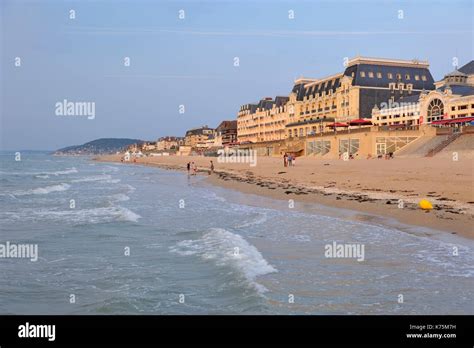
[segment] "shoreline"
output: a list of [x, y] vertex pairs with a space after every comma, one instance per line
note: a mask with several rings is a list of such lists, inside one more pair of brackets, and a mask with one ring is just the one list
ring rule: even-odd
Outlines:
[[[446, 197], [445, 193], [436, 196], [434, 191], [430, 191], [434, 197], [428, 197], [435, 207], [432, 211], [423, 211], [418, 206], [419, 199], [426, 197], [422, 194], [418, 194], [413, 190], [384, 190], [385, 183], [371, 183], [372, 189], [363, 188], [363, 176], [357, 183], [357, 175], [352, 174], [353, 186], [362, 188], [357, 190], [338, 186], [348, 186], [335, 184], [338, 179], [335, 174], [329, 185], [317, 185], [306, 178], [314, 173], [306, 174], [302, 177], [295, 173], [294, 177], [302, 180], [292, 180], [290, 171], [295, 168], [304, 173], [308, 164], [313, 166], [316, 162], [322, 166], [340, 166], [342, 161], [325, 161], [308, 159], [304, 160], [298, 159], [298, 167], [274, 167], [281, 159], [271, 158], [265, 159], [264, 168], [259, 170], [246, 164], [225, 164], [217, 163], [217, 158], [189, 156], [163, 157], [152, 157], [138, 158], [136, 163], [130, 162], [125, 164], [134, 164], [157, 167], [170, 170], [186, 171], [186, 162], [193, 161], [198, 165], [198, 173], [209, 173], [209, 168], [206, 164], [213, 160], [216, 168], [213, 175], [209, 175], [205, 180], [209, 184], [249, 194], [253, 194], [280, 200], [294, 200], [295, 204], [299, 203], [317, 203], [328, 207], [345, 209], [394, 220], [405, 225], [424, 227], [473, 240], [474, 236], [473, 222], [474, 218], [474, 207], [471, 201], [472, 190], [462, 197], [466, 202]], [[119, 155], [93, 157], [94, 161], [121, 163]], [[371, 162], [377, 165], [385, 165], [387, 161]], [[399, 199], [403, 200], [403, 210], [398, 207]], [[454, 195], [461, 194], [457, 192], [450, 192]], [[367, 166], [362, 165], [362, 171]], [[366, 177], [371, 173], [365, 173]], [[272, 168], [270, 172], [267, 167]]]

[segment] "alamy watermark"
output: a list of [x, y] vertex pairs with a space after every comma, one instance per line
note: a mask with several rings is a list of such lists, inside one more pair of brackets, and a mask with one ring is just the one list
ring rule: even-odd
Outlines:
[[95, 119], [95, 102], [74, 102], [63, 99], [65, 100], [55, 103], [55, 112], [56, 116], [87, 116], [88, 119]]
[[325, 258], [353, 258], [357, 259], [357, 261], [361, 262], [365, 260], [365, 244], [347, 244], [338, 243], [334, 241], [332, 244], [325, 244]]
[[249, 163], [251, 167], [255, 167], [257, 164], [257, 153], [255, 150], [245, 149], [219, 149], [217, 152], [218, 156], [217, 163]]
[[397, 102], [390, 100], [388, 102], [382, 102], [380, 105], [380, 114], [383, 115], [389, 114], [391, 111], [406, 112], [417, 112], [421, 109], [419, 103], [407, 102]]
[[0, 258], [23, 258], [30, 259], [30, 261], [35, 262], [38, 260], [38, 244], [21, 244], [11, 243], [8, 241], [6, 241], [6, 244], [0, 243]]

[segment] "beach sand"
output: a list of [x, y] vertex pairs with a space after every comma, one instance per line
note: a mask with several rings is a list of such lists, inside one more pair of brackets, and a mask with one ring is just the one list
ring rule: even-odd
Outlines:
[[[469, 159], [454, 161], [450, 158], [396, 158], [392, 160], [373, 159], [369, 160], [325, 160], [303, 157], [297, 158], [295, 167], [283, 167], [283, 158], [258, 157], [257, 165], [252, 167], [247, 163], [219, 163], [217, 158], [196, 156], [160, 156], [152, 157], [138, 158], [136, 164], [157, 166], [165, 169], [186, 170], [186, 163], [195, 161], [199, 171], [208, 174], [211, 159], [214, 163], [215, 172], [207, 178], [208, 183], [239, 191], [284, 200], [292, 199], [296, 204], [300, 202], [315, 203], [363, 212], [372, 215], [392, 218], [404, 224], [422, 226], [474, 239], [474, 211], [473, 162]], [[428, 199], [435, 208], [430, 211], [422, 211], [417, 204], [422, 199]], [[110, 162], [120, 162], [120, 155], [110, 155], [97, 157], [96, 160]], [[400, 199], [403, 203], [403, 208], [399, 208]]]

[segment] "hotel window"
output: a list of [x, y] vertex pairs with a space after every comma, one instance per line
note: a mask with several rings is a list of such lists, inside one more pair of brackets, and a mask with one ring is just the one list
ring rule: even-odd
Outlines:
[[405, 77], [406, 80], [410, 80], [410, 75], [408, 74], [406, 74]]
[[389, 88], [390, 90], [394, 90], [395, 89], [395, 85], [397, 84], [393, 83], [389, 83]]
[[369, 72], [368, 74], [369, 78], [373, 78], [374, 77], [374, 73], [373, 72]]
[[382, 73], [381, 72], [377, 72], [377, 78], [380, 78], [378, 79], [382, 78]]
[[363, 71], [361, 71], [360, 74], [361, 77], [365, 77], [365, 72]]
[[418, 81], [419, 81], [419, 75], [415, 75], [415, 80]]
[[396, 78], [397, 80], [401, 80], [401, 74], [397, 73], [399, 74], [396, 74]]
[[388, 73], [387, 75], [388, 79], [393, 79], [393, 74], [392, 73]]
[[422, 75], [422, 79], [423, 81], [427, 81], [426, 75]]

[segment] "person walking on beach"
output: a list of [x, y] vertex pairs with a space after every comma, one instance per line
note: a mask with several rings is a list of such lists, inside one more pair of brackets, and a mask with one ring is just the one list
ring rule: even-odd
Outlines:
[[192, 168], [193, 172], [192, 175], [196, 175], [197, 171], [197, 166], [193, 161], [192, 163]]
[[190, 173], [191, 165], [189, 161], [187, 164], [187, 170], [189, 176]]
[[288, 163], [288, 156], [286, 152], [283, 157], [284, 161], [284, 167], [287, 167]]
[[214, 171], [214, 165], [212, 159], [210, 162], [210, 173], [211, 175]]
[[292, 164], [292, 155], [290, 155], [292, 154], [288, 155], [288, 166], [290, 166], [291, 168]]

